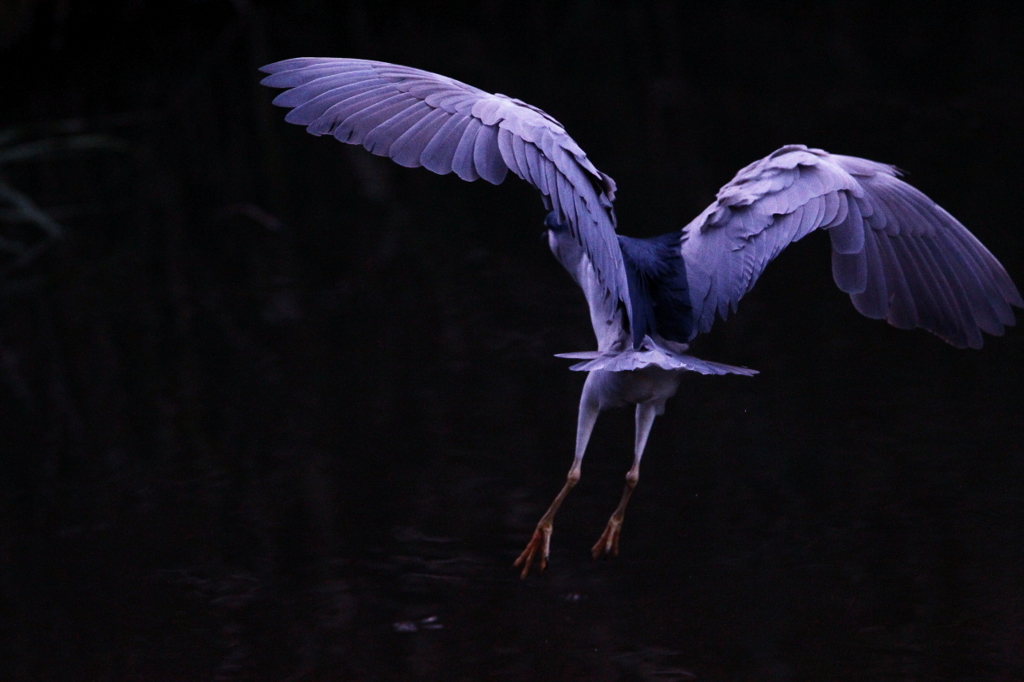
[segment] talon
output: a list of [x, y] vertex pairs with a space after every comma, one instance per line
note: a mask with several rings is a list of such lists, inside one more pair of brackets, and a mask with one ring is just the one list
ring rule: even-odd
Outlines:
[[596, 560], [603, 554], [608, 554], [612, 556], [618, 556], [619, 552], [619, 542], [622, 520], [617, 519], [613, 516], [608, 522], [604, 531], [591, 550], [592, 558]]
[[539, 558], [537, 562], [538, 572], [542, 572], [547, 568], [552, 527], [538, 525], [530, 541], [514, 563], [512, 567], [517, 568], [522, 567], [520, 578], [525, 580], [539, 553]]

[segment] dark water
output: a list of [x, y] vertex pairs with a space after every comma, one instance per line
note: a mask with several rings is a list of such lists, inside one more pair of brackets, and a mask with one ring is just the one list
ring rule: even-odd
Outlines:
[[552, 354], [593, 346], [584, 305], [539, 238], [543, 213], [532, 189], [513, 182], [497, 188], [407, 170], [284, 125], [253, 69], [274, 59], [307, 54], [372, 57], [429, 68], [536, 103], [562, 120], [598, 166], [618, 180], [621, 231], [642, 237], [685, 224], [738, 168], [786, 143], [800, 142], [895, 163], [914, 172], [908, 179], [960, 217], [1022, 282], [1024, 38], [1014, 17], [974, 6], [952, 13], [840, 3], [723, 6], [693, 12], [673, 3], [493, 2], [428, 9], [412, 3], [140, 3], [22, 3], [0, 13], [0, 57], [7, 73], [0, 129], [0, 180], [49, 212], [64, 232], [51, 242], [37, 220], [15, 220], [11, 189], [0, 200], [0, 235], [31, 252], [3, 254], [0, 290], [0, 680], [396, 680], [1007, 681], [1024, 679], [1024, 336], [1016, 329], [975, 353], [860, 317], [831, 282], [826, 241], [809, 239], [788, 249], [732, 318], [695, 347], [697, 355], [761, 370], [757, 378], [689, 376], [654, 428], [617, 559], [592, 561], [588, 552], [616, 503], [631, 456], [632, 415], [624, 410], [601, 417], [578, 485], [559, 513], [548, 571], [523, 582], [510, 567], [569, 469], [581, 376]]

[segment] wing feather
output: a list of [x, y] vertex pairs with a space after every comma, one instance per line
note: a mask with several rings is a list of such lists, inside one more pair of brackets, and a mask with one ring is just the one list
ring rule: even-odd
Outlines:
[[433, 172], [442, 175], [452, 172], [455, 153], [470, 118], [463, 114], [454, 114], [447, 119], [426, 146], [421, 154], [420, 162], [424, 167]]
[[333, 74], [312, 80], [302, 85], [280, 93], [274, 98], [273, 103], [278, 106], [285, 107], [298, 107], [317, 99], [326, 93], [334, 91], [333, 98], [349, 96], [377, 87], [372, 83], [351, 83], [351, 76], [347, 74]]
[[513, 148], [512, 134], [508, 129], [500, 128], [498, 135], [498, 144], [501, 157], [511, 170], [518, 176], [522, 177], [522, 173], [519, 168]]
[[865, 271], [864, 280], [865, 285], [861, 291], [851, 293], [851, 300], [856, 309], [864, 316], [874, 319], [885, 319], [889, 303], [889, 283], [885, 273], [885, 266], [882, 259], [873, 230], [864, 230], [864, 244], [863, 259]]
[[274, 104], [291, 108], [285, 121], [305, 126], [314, 135], [330, 134], [343, 142], [362, 145], [375, 154], [388, 156], [404, 166], [421, 166], [440, 174], [453, 172], [465, 180], [484, 179], [494, 184], [502, 182], [509, 170], [541, 190], [545, 206], [552, 208], [582, 246], [608, 296], [622, 302], [629, 314], [631, 307], [622, 256], [618, 243], [613, 209], [614, 182], [595, 167], [558, 121], [535, 107], [515, 99], [483, 91], [450, 78], [412, 68], [368, 60], [300, 58], [270, 64], [260, 69], [269, 75], [261, 82], [267, 86], [287, 89], [275, 98]]
[[833, 275], [839, 289], [849, 294], [856, 309], [870, 318], [884, 318], [898, 328], [922, 327], [958, 347], [981, 347], [983, 332], [998, 336], [1015, 321], [1012, 306], [1024, 307], [1024, 300], [999, 262], [963, 225], [919, 191], [902, 181], [893, 167], [792, 144], [745, 168], [720, 191], [715, 202], [683, 230], [682, 250], [695, 318], [694, 333], [709, 329], [718, 313], [723, 317], [753, 285], [769, 262], [790, 243], [817, 229], [827, 229], [831, 235]]
[[[365, 135], [362, 140], [364, 148], [376, 155], [393, 157], [401, 150], [397, 149], [392, 155], [392, 144], [408, 130], [430, 114], [433, 110], [422, 101], [413, 100], [392, 116], [372, 127]], [[369, 116], [359, 115], [361, 128], [370, 127], [377, 119]], [[353, 133], [358, 134], [361, 130], [354, 128]]]
[[367, 94], [372, 97], [356, 97], [331, 106], [320, 118], [313, 121], [307, 128], [332, 135], [337, 139], [344, 142], [354, 138], [364, 141], [369, 132], [382, 123], [401, 115], [417, 102], [403, 93], [391, 94], [381, 89]]
[[453, 169], [460, 178], [467, 181], [476, 181], [480, 176], [474, 163], [474, 149], [478, 133], [484, 126], [478, 119], [470, 117], [463, 132], [453, 158]]
[[849, 212], [849, 205], [854, 199], [845, 192], [835, 192], [834, 194], [839, 200], [837, 212], [831, 221], [822, 227], [828, 228], [842, 225], [847, 219]]
[[423, 152], [435, 135], [446, 122], [452, 119], [452, 116], [441, 110], [434, 109], [400, 135], [393, 144], [397, 150], [392, 156], [393, 160], [400, 165], [412, 168], [421, 166], [421, 159]]
[[832, 250], [832, 263], [834, 279], [839, 289], [848, 294], [861, 294], [867, 289], [867, 263], [863, 252], [844, 253]]
[[314, 134], [319, 135], [330, 131], [325, 128], [333, 122], [335, 126], [344, 118], [344, 113], [341, 118], [336, 116], [324, 117], [327, 113], [341, 102], [350, 104], [353, 112], [362, 107], [372, 106], [380, 102], [382, 98], [391, 97], [396, 94], [385, 88], [371, 84], [358, 84], [359, 87], [346, 88], [343, 99], [339, 99], [339, 93], [332, 91], [321, 94], [292, 109], [285, 117], [286, 122], [309, 126], [320, 123]]
[[476, 137], [473, 154], [474, 164], [480, 177], [489, 182], [496, 185], [503, 182], [509, 168], [494, 151], [497, 145], [498, 130], [496, 126], [483, 124], [480, 128]]

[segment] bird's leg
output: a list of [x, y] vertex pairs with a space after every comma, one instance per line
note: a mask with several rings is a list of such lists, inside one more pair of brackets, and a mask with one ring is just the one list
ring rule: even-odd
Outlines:
[[592, 557], [596, 559], [603, 554], [618, 555], [620, 531], [626, 507], [639, 478], [639, 468], [644, 449], [657, 412], [657, 407], [655, 403], [637, 404], [634, 456], [632, 467], [627, 473], [625, 487], [619, 503], [609, 520], [603, 533], [591, 550]]
[[521, 578], [525, 579], [535, 561], [542, 572], [546, 567], [549, 555], [550, 540], [553, 529], [553, 519], [564, 499], [579, 480], [582, 460], [591, 434], [599, 413], [598, 403], [588, 395], [587, 385], [585, 385], [579, 409], [575, 454], [573, 463], [563, 487], [538, 523], [530, 541], [514, 563], [514, 567], [522, 567]]

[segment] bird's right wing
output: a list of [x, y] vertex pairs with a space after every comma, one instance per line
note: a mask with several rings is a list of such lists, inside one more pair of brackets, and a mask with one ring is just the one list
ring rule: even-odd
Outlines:
[[1011, 306], [1024, 307], [1024, 300], [999, 262], [962, 224], [918, 190], [900, 180], [892, 166], [853, 157], [834, 155], [792, 144], [741, 170], [717, 195], [717, 200], [683, 230], [682, 252], [697, 331], [708, 331], [717, 313], [724, 318], [754, 284], [768, 263], [787, 245], [820, 228], [830, 232], [833, 250], [833, 276], [840, 289], [849, 294], [857, 310], [869, 318], [882, 319], [899, 328], [924, 327], [956, 347], [982, 347], [981, 331], [998, 336], [1015, 321]]
[[360, 144], [376, 155], [387, 156], [406, 168], [422, 166], [440, 175], [454, 172], [467, 182], [482, 178], [496, 185], [502, 182], [509, 170], [536, 187], [542, 193], [546, 208], [556, 211], [559, 222], [567, 225], [586, 252], [609, 296], [630, 305], [621, 252], [617, 241], [612, 203], [615, 195], [615, 181], [597, 169], [555, 118], [520, 100], [486, 92], [456, 80], [422, 70], [381, 62], [353, 59], [297, 58], [274, 63], [260, 68], [269, 75], [261, 81], [264, 86], [288, 89], [273, 100], [275, 105], [292, 108], [284, 120], [305, 126], [312, 135], [328, 134], [345, 143]]

